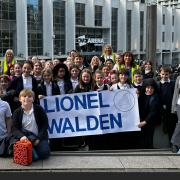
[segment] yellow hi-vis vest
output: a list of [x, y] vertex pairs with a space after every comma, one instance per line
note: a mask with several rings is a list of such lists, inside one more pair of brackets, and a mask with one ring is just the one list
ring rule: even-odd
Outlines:
[[[140, 69], [140, 66], [139, 65], [135, 65], [135, 67], [131, 67], [131, 77], [130, 78], [132, 84], [134, 81], [134, 72], [136, 69]], [[125, 65], [121, 65], [121, 68], [125, 68]]]
[[[5, 74], [8, 72], [8, 65], [6, 59], [6, 57], [5, 57], [2, 63], [3, 71], [2, 73]], [[14, 65], [15, 63], [15, 61], [13, 57], [11, 64]]]

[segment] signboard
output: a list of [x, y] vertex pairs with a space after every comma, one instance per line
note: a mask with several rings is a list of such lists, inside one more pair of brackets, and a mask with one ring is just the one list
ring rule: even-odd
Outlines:
[[84, 93], [79, 93], [69, 94], [54, 96], [50, 96], [46, 97], [40, 101], [41, 106], [43, 107], [47, 114], [49, 122], [49, 126], [48, 130], [50, 138], [57, 138], [77, 136], [83, 136], [99, 134], [113, 133], [127, 131], [139, 131], [138, 125], [140, 122], [139, 117], [138, 102], [135, 88], [127, 90], [104, 91], [98, 92], [96, 91]]

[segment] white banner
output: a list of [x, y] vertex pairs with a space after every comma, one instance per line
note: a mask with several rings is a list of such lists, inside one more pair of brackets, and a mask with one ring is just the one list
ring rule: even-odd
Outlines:
[[136, 89], [130, 89], [128, 90], [104, 91], [97, 92], [97, 91], [82, 93], [78, 93], [61, 95], [53, 96], [48, 96], [42, 99], [41, 99], [40, 103], [46, 112], [48, 117], [49, 123], [48, 134], [49, 132], [49, 138], [57, 138], [77, 136], [85, 136], [90, 135], [111, 133], [127, 131], [139, 131], [138, 125], [140, 121], [139, 118], [138, 102], [137, 98]]

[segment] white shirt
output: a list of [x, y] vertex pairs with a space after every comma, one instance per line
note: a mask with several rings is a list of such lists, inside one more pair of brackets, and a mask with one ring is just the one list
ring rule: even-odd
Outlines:
[[23, 87], [26, 88], [32, 89], [32, 77], [30, 76], [26, 77], [23, 75], [22, 74], [23, 82]]
[[134, 82], [134, 85], [137, 86], [142, 86], [143, 84], [144, 83], [137, 84], [139, 83]]
[[[122, 84], [119, 82], [115, 84], [113, 84], [110, 88], [110, 90], [125, 89], [127, 89], [131, 88], [129, 84], [125, 83], [126, 84]], [[119, 87], [119, 88], [118, 89], [118, 87]]]
[[35, 134], [36, 135], [38, 135], [38, 129], [34, 114], [34, 110], [33, 105], [30, 111], [26, 112], [25, 110], [23, 114], [22, 124], [22, 128], [31, 132]]
[[168, 81], [161, 80], [160, 82], [163, 84], [166, 82], [170, 83], [170, 79], [166, 80]]
[[[96, 83], [97, 86], [99, 90], [103, 90], [103, 89], [105, 85], [103, 83], [101, 86]], [[107, 84], [106, 84], [108, 88], [109, 90], [109, 85]]]
[[1, 97], [0, 99], [0, 139], [3, 138], [5, 138], [7, 135], [6, 120], [6, 118], [8, 118], [12, 116], [11, 110], [9, 104], [5, 101], [1, 100]]
[[46, 88], [46, 92], [47, 96], [52, 96], [52, 82], [49, 83], [49, 84], [45, 82], [44, 83], [44, 84]]
[[58, 80], [57, 84], [58, 84], [60, 90], [60, 94], [65, 94], [64, 85], [64, 80], [60, 80], [62, 79]]
[[71, 80], [73, 88], [74, 91], [76, 87], [77, 86], [79, 81], [78, 78], [75, 80], [74, 81], [71, 77], [70, 81]]

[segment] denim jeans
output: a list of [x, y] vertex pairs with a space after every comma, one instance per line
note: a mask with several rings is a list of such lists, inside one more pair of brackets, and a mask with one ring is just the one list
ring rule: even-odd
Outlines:
[[49, 146], [48, 139], [42, 139], [44, 140], [40, 140], [39, 144], [37, 146], [33, 146], [33, 147], [36, 152], [36, 154], [39, 158], [40, 159], [44, 159], [48, 158], [50, 154], [50, 150]]

